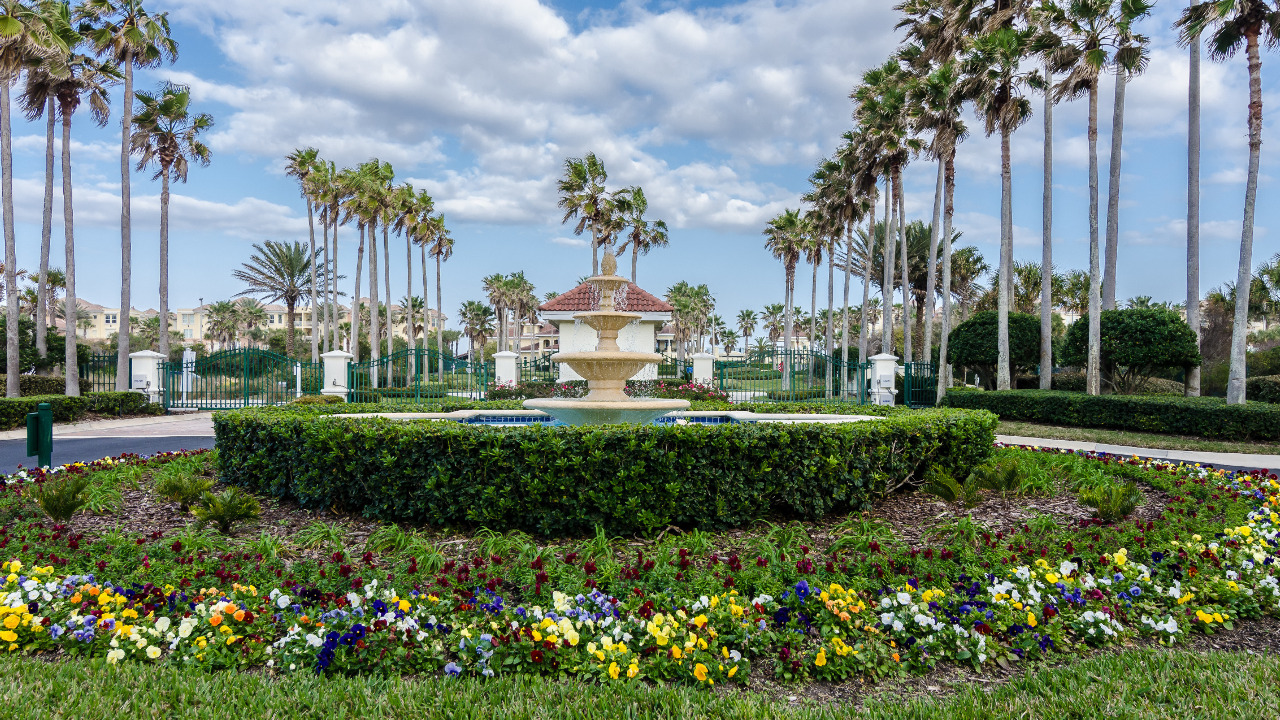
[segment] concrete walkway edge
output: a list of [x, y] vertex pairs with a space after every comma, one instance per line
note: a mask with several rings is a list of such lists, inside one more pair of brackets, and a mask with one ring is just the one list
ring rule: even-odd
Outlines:
[[1124, 456], [1132, 456], [1192, 464], [1211, 465], [1217, 467], [1244, 468], [1252, 469], [1273, 468], [1280, 466], [1280, 455], [1233, 453], [1222, 453], [1144, 448], [1083, 441], [1074, 441], [1016, 436], [996, 435], [996, 441], [1006, 444], [1056, 448], [1106, 453]]
[[[53, 437], [77, 435], [92, 431], [108, 431], [118, 429], [135, 428], [170, 425], [175, 423], [207, 420], [211, 421], [212, 411], [201, 413], [187, 413], [176, 415], [153, 416], [54, 424]], [[26, 439], [26, 428], [0, 432], [0, 440]], [[175, 432], [174, 435], [190, 435], [190, 432]]]

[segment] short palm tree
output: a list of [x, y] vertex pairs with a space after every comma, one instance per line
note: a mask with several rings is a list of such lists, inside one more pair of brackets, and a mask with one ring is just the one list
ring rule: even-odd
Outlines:
[[[137, 166], [139, 171], [153, 164], [157, 170], [152, 178], [161, 180], [159, 278], [159, 312], [161, 318], [168, 318], [168, 217], [170, 197], [170, 181], [186, 182], [190, 162], [206, 166], [210, 163], [211, 150], [199, 137], [213, 126], [213, 117], [207, 114], [192, 114], [190, 107], [191, 95], [189, 87], [166, 82], [156, 93], [140, 92], [136, 94], [138, 102], [131, 144], [134, 153], [140, 156]], [[169, 348], [169, 335], [166, 328], [159, 336], [159, 352], [167, 359]]]
[[1232, 332], [1227, 398], [1229, 404], [1245, 403], [1246, 347], [1255, 211], [1263, 127], [1260, 44], [1274, 45], [1280, 38], [1280, 11], [1271, 0], [1215, 0], [1192, 5], [1175, 24], [1181, 30], [1180, 41], [1186, 44], [1207, 31], [1210, 58], [1219, 61], [1233, 57], [1243, 47], [1246, 52], [1249, 81], [1248, 123], [1249, 157], [1245, 192], [1243, 225], [1236, 287], [1243, 288], [1244, 301], [1235, 303], [1234, 325]]
[[268, 240], [264, 243], [253, 245], [254, 251], [249, 260], [233, 273], [233, 277], [247, 285], [247, 289], [237, 295], [242, 296], [257, 296], [269, 302], [283, 302], [287, 310], [286, 353], [294, 358], [295, 330], [295, 309], [304, 296], [310, 293], [312, 286], [310, 270], [314, 255], [301, 242], [295, 241], [291, 243]]
[[443, 215], [434, 215], [426, 225], [422, 237], [424, 247], [429, 245], [428, 254], [435, 259], [436, 270], [437, 318], [437, 346], [438, 368], [439, 376], [444, 377], [444, 343], [443, 332], [444, 318], [442, 304], [441, 266], [443, 262], [449, 260], [453, 253], [454, 241], [449, 231], [446, 227]]
[[235, 302], [228, 300], [214, 302], [208, 306], [206, 317], [206, 337], [218, 343], [220, 349], [224, 349], [235, 343], [240, 331], [240, 321], [239, 316], [240, 306]]
[[177, 44], [171, 36], [167, 13], [150, 13], [144, 6], [142, 0], [86, 0], [74, 9], [96, 53], [124, 71], [122, 114], [121, 178], [121, 308], [117, 363], [116, 390], [129, 390], [128, 364], [129, 348], [129, 318], [128, 309], [131, 305], [131, 189], [129, 159], [131, 152], [131, 137], [135, 128], [132, 115], [134, 69], [156, 67], [167, 59], [170, 63], [177, 58]]
[[493, 308], [480, 301], [469, 300], [464, 302], [460, 309], [459, 316], [463, 326], [463, 331], [470, 343], [473, 351], [471, 355], [472, 362], [476, 360], [476, 349], [479, 353], [479, 361], [483, 366], [484, 360], [484, 347], [494, 330], [494, 324], [495, 316]]
[[648, 209], [648, 203], [642, 188], [635, 186], [619, 192], [615, 196], [621, 216], [630, 228], [618, 249], [619, 253], [625, 252], [629, 244], [631, 251], [631, 282], [636, 283], [638, 256], [643, 253], [647, 255], [651, 250], [660, 247], [666, 247], [669, 243], [669, 234], [667, 225], [662, 219], [651, 222], [644, 217]]
[[758, 319], [756, 313], [749, 309], [744, 309], [739, 312], [736, 319], [737, 329], [741, 332], [744, 343], [744, 349], [750, 347], [750, 341], [752, 334], [757, 328]]

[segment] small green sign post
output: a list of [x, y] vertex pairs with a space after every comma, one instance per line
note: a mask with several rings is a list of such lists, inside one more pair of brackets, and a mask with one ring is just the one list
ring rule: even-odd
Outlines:
[[52, 441], [52, 412], [50, 403], [40, 403], [36, 412], [26, 414], [27, 430], [27, 456], [38, 456], [39, 467], [51, 467]]

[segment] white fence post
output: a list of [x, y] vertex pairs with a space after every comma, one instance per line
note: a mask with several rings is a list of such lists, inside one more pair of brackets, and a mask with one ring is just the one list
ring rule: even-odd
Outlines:
[[707, 353], [697, 353], [692, 356], [692, 382], [708, 385], [712, 382], [714, 374], [714, 357]]
[[321, 393], [325, 395], [341, 396], [345, 400], [349, 393], [348, 383], [350, 363], [354, 356], [349, 353], [339, 350], [335, 350], [321, 355], [323, 363], [323, 382]]
[[495, 368], [495, 381], [499, 384], [518, 384], [519, 378], [517, 363], [518, 356], [515, 352], [507, 351], [503, 351], [494, 354]]

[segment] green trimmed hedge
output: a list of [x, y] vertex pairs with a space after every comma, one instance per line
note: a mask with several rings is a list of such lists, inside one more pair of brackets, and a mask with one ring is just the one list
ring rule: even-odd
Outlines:
[[1074, 392], [1038, 391], [996, 391], [947, 394], [944, 405], [956, 408], [989, 410], [1004, 419], [1065, 426], [1092, 427], [1203, 437], [1239, 441], [1280, 439], [1280, 407], [1254, 402], [1241, 405], [1227, 405], [1224, 399], [1207, 397], [1090, 395]]
[[[51, 395], [60, 395], [65, 394], [65, 377], [61, 376], [39, 375], [19, 375], [19, 388], [20, 396]], [[0, 397], [7, 391], [7, 375], [0, 375]]]
[[114, 392], [87, 393], [76, 398], [63, 395], [49, 395], [12, 398], [0, 398], [0, 429], [8, 430], [25, 426], [25, 415], [37, 411], [39, 403], [50, 403], [54, 422], [71, 422], [92, 414], [123, 416], [134, 415], [164, 414], [163, 406], [148, 403], [146, 396], [139, 392]]
[[739, 424], [724, 426], [481, 427], [447, 422], [399, 422], [378, 418], [318, 418], [314, 414], [251, 409], [214, 414], [220, 476], [229, 483], [297, 501], [304, 507], [353, 511], [370, 518], [445, 526], [483, 526], [497, 530], [518, 529], [543, 535], [582, 535], [599, 526], [609, 533], [647, 533], [670, 525], [711, 529], [738, 526], [769, 516], [814, 518], [869, 507], [873, 500], [901, 483], [920, 484], [933, 469], [962, 477], [991, 454], [996, 420], [991, 414], [940, 410], [901, 414], [880, 421], [830, 425]]
[[1246, 382], [1246, 396], [1248, 400], [1269, 403], [1280, 403], [1280, 374], [1248, 378]]

